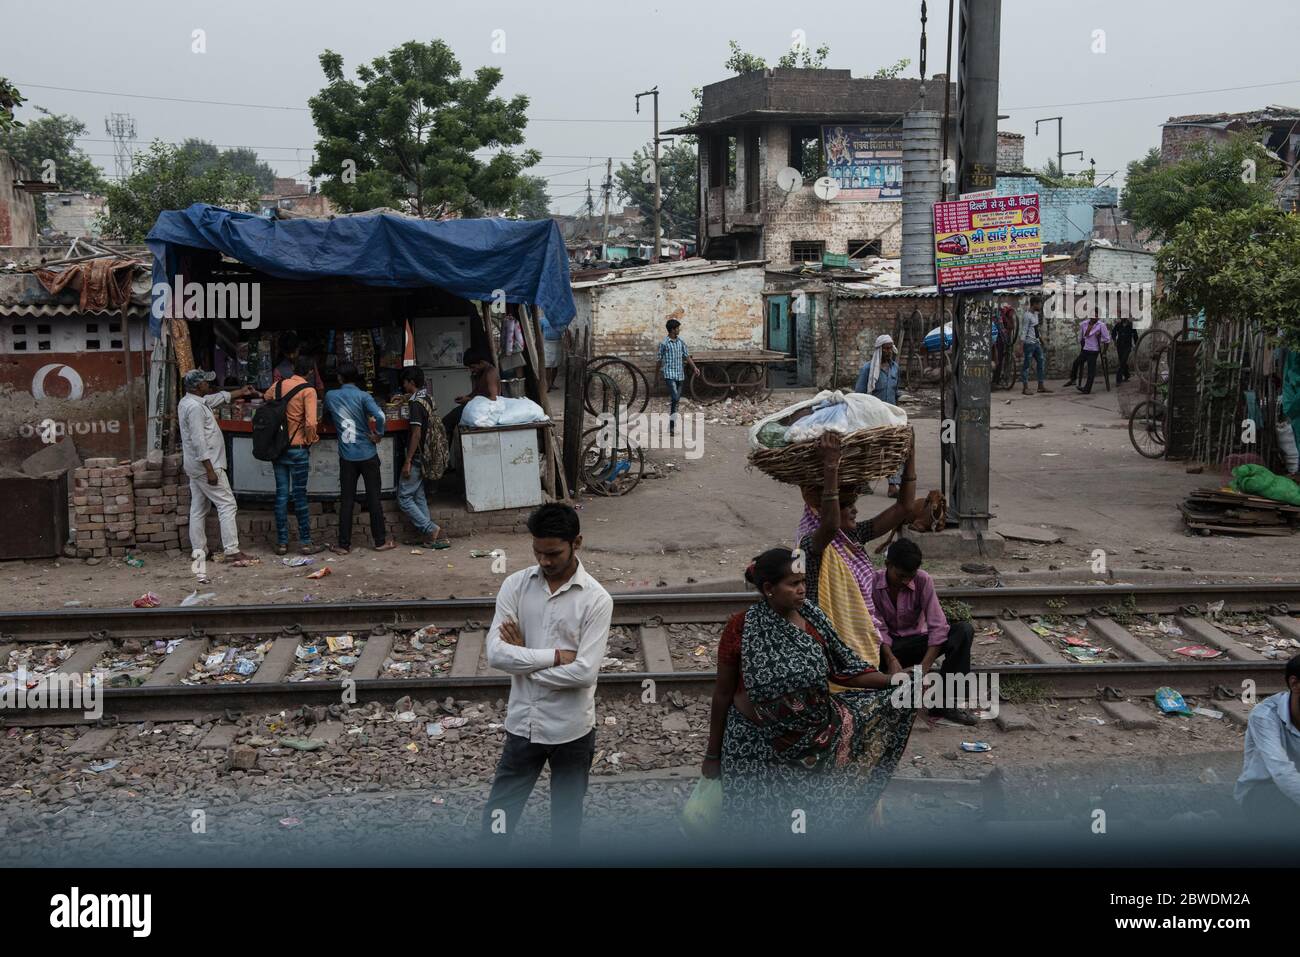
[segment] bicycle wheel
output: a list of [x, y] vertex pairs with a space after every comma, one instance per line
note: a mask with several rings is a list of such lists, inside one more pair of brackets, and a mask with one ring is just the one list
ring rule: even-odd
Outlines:
[[691, 395], [696, 402], [706, 405], [720, 401], [730, 393], [731, 383], [729, 375], [725, 367], [718, 365], [699, 365], [699, 375], [693, 376], [690, 381]]
[[598, 428], [587, 431], [584, 435], [585, 444], [581, 462], [582, 479], [587, 488], [596, 494], [613, 497], [625, 495], [638, 485], [644, 474], [644, 451], [640, 448], [631, 448], [626, 435], [619, 436], [613, 441], [608, 441], [610, 437], [595, 434], [602, 430]]
[[1129, 420], [1129, 431], [1131, 442], [1138, 453], [1144, 457], [1155, 459], [1164, 457], [1166, 448], [1165, 425], [1166, 407], [1161, 403], [1147, 399], [1136, 406]]
[[648, 383], [640, 369], [628, 362], [617, 357], [604, 356], [595, 358], [588, 367], [588, 377], [585, 396], [587, 411], [594, 415], [609, 410], [606, 406], [616, 397], [628, 413], [642, 413], [647, 406], [649, 393]]
[[1142, 333], [1134, 347], [1131, 367], [1146, 390], [1151, 392], [1155, 385], [1168, 381], [1168, 371], [1169, 353], [1173, 343], [1173, 337], [1164, 330], [1154, 328]]

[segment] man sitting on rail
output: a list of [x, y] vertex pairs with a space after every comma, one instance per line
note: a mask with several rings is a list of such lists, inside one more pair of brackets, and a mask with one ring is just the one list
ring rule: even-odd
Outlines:
[[1250, 713], [1244, 744], [1243, 771], [1236, 783], [1234, 795], [1252, 823], [1283, 824], [1292, 829], [1300, 826], [1300, 654], [1288, 661], [1285, 670], [1285, 681], [1288, 689], [1259, 702]]
[[950, 624], [939, 603], [932, 578], [920, 568], [923, 553], [913, 540], [900, 538], [891, 544], [886, 555], [886, 567], [873, 571], [873, 592], [874, 606], [885, 627], [881, 635], [881, 669], [891, 675], [919, 664], [923, 675], [927, 675], [942, 654], [943, 660], [939, 675], [943, 681], [946, 707], [936, 713], [940, 716], [964, 725], [976, 725], [977, 719], [967, 710], [960, 709], [951, 686], [956, 684], [955, 677], [970, 673], [973, 628], [969, 620]]

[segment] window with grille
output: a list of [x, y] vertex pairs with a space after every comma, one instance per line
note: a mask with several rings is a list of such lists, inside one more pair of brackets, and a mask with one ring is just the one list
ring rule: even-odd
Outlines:
[[820, 241], [799, 241], [791, 243], [790, 262], [821, 262], [824, 250], [824, 243]]

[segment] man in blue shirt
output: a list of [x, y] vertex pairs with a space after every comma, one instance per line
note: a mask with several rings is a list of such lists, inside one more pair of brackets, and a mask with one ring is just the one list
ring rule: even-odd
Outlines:
[[364, 480], [367, 510], [369, 514], [373, 547], [377, 550], [389, 550], [396, 547], [396, 543], [388, 539], [381, 503], [381, 467], [376, 445], [383, 437], [386, 424], [385, 414], [372, 396], [358, 387], [360, 376], [355, 363], [343, 362], [337, 370], [342, 386], [327, 393], [325, 400], [326, 409], [337, 431], [341, 493], [338, 544], [330, 549], [339, 555], [350, 553], [354, 501], [358, 475]]
[[695, 376], [699, 374], [698, 368], [690, 357], [689, 350], [684, 340], [679, 335], [681, 324], [677, 319], [670, 319], [666, 324], [667, 337], [659, 344], [656, 365], [656, 375], [662, 374], [668, 388], [670, 398], [669, 429], [670, 435], [674, 434], [682, 386], [685, 379], [685, 369], [688, 365]]
[[1288, 689], [1259, 702], [1251, 712], [1245, 736], [1243, 770], [1235, 785], [1234, 796], [1242, 806], [1251, 822], [1267, 825], [1283, 824], [1292, 829], [1300, 827], [1300, 654], [1286, 664], [1285, 679]]

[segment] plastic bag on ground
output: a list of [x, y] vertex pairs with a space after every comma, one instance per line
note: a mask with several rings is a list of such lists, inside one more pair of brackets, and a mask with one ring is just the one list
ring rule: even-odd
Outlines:
[[698, 835], [706, 834], [715, 830], [720, 820], [723, 794], [721, 780], [714, 778], [701, 778], [696, 785], [682, 812], [682, 826], [689, 834]]

